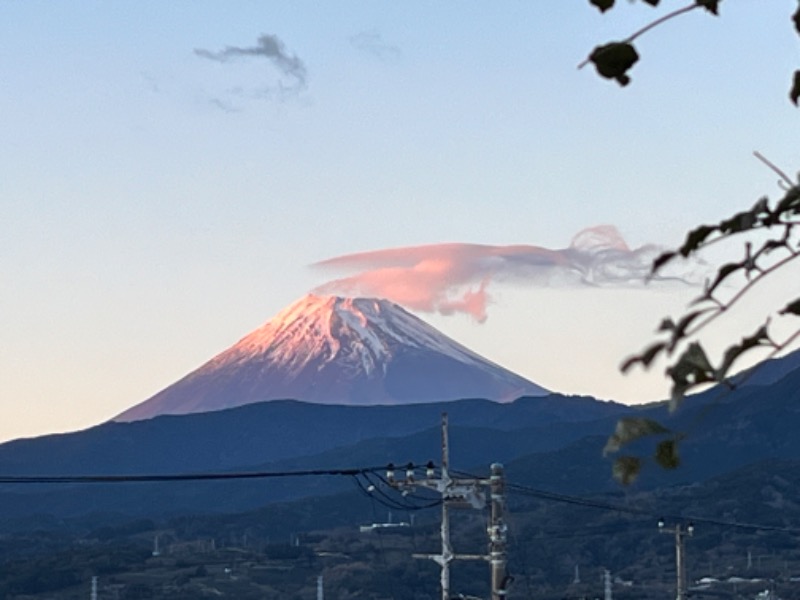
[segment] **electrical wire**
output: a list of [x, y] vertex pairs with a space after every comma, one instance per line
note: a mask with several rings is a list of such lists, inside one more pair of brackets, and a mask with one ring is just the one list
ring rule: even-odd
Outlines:
[[[554, 492], [550, 492], [511, 482], [506, 482], [506, 489], [510, 492], [534, 498], [602, 510], [650, 517], [656, 519], [666, 519], [683, 522], [701, 523], [711, 525], [757, 531], [769, 531], [796, 534], [800, 534], [800, 528], [796, 528], [748, 523], [707, 517], [672, 514], [607, 502]], [[460, 476], [481, 479], [476, 475], [460, 471], [452, 471]]]
[[[430, 497], [415, 493], [415, 487], [413, 483], [406, 483], [405, 488], [402, 493], [403, 498], [418, 500], [425, 503], [423, 505], [408, 503], [403, 506], [414, 509], [419, 509], [432, 508], [441, 505], [442, 501], [441, 498], [432, 501]], [[364, 477], [369, 480], [373, 476], [386, 487], [394, 489], [394, 486], [379, 472], [364, 473]], [[371, 484], [376, 485], [373, 481]]]
[[54, 476], [47, 475], [25, 476], [18, 476], [0, 475], [0, 484], [83, 484], [106, 483], [165, 482], [230, 480], [320, 476], [352, 476], [384, 470], [384, 466], [343, 469], [323, 469], [288, 471], [257, 471], [212, 473], [169, 474], [91, 475], [76, 475]]
[[[386, 470], [386, 466], [339, 469], [319, 469], [288, 471], [258, 471], [213, 473], [170, 474], [89, 475], [44, 475], [24, 476], [0, 475], [0, 484], [16, 485], [35, 484], [93, 484], [144, 483], [241, 480], [296, 477], [347, 476], [352, 477], [361, 491], [385, 506], [397, 510], [422, 510], [442, 505], [443, 499], [438, 499], [420, 504], [408, 500], [425, 501], [429, 499], [413, 492], [413, 485], [398, 499], [386, 493], [383, 488], [395, 489], [382, 473]], [[585, 498], [572, 495], [546, 491], [508, 481], [505, 488], [512, 493], [543, 500], [608, 511], [651, 517], [656, 519], [660, 518], [756, 531], [765, 531], [800, 534], [800, 528], [756, 524], [706, 517], [659, 513], [651, 510]], [[485, 479], [469, 473], [452, 470], [454, 474], [477, 480]], [[406, 468], [415, 469], [422, 467], [411, 464]], [[364, 477], [367, 485], [359, 478]]]
[[353, 477], [360, 491], [373, 502], [377, 502], [386, 508], [398, 510], [403, 510], [409, 508], [396, 501], [390, 496], [375, 486], [367, 480], [370, 485], [366, 485], [357, 477]]
[[[394, 489], [388, 481], [380, 475], [374, 472], [366, 472], [361, 474], [369, 484], [367, 491], [373, 490], [380, 498], [376, 498], [381, 503], [380, 497], [389, 504], [383, 504], [387, 507], [402, 510], [422, 510], [442, 505], [442, 499], [437, 499], [432, 501], [428, 501], [424, 504], [418, 504], [405, 501], [406, 498], [411, 498], [417, 500], [427, 500], [429, 499], [411, 493], [406, 490], [407, 493], [401, 495], [399, 499], [394, 498], [385, 492], [384, 488]], [[377, 483], [373, 478], [377, 478]]]
[[800, 534], [800, 528], [792, 528], [777, 526], [755, 524], [707, 517], [661, 513], [650, 510], [588, 499], [569, 495], [549, 492], [513, 483], [506, 486], [509, 491], [535, 498], [597, 509], [650, 517], [656, 519], [668, 519], [676, 521], [697, 523], [756, 531], [767, 531]]

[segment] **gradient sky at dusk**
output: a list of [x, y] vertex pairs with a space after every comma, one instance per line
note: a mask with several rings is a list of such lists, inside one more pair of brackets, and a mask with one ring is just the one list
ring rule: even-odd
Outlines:
[[[791, 73], [800, 66], [800, 44], [789, 20], [797, 1], [723, 2], [719, 19], [697, 11], [645, 34], [637, 44], [642, 57], [626, 90], [576, 67], [597, 44], [624, 37], [660, 14], [641, 2], [626, 3], [603, 17], [588, 2], [248, 1], [0, 1], [0, 110], [0, 440], [75, 429], [99, 423], [154, 394], [227, 347], [308, 291], [354, 275], [352, 255], [422, 247], [432, 253], [417, 271], [454, 278], [443, 299], [485, 300], [485, 321], [456, 310], [415, 313], [485, 356], [553, 390], [637, 403], [664, 398], [668, 387], [660, 372], [620, 376], [618, 363], [648, 342], [661, 317], [679, 312], [694, 291], [682, 283], [645, 286], [629, 281], [587, 283], [509, 267], [519, 256], [584, 261], [567, 250], [576, 234], [599, 225], [618, 234], [629, 251], [677, 244], [692, 225], [719, 220], [766, 194], [778, 197], [777, 177], [751, 156], [756, 149], [793, 174], [799, 167], [800, 113], [787, 99]], [[735, 329], [748, 321], [747, 311], [727, 323]], [[369, 262], [371, 269], [395, 268], [397, 263]], [[667, 10], [684, 3], [662, 1]]]

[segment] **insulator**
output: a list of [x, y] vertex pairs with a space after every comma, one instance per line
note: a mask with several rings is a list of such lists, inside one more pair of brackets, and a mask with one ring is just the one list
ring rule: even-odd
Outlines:
[[433, 478], [435, 474], [434, 467], [434, 463], [431, 461], [429, 461], [426, 466], [426, 475], [427, 479], [433, 479]]

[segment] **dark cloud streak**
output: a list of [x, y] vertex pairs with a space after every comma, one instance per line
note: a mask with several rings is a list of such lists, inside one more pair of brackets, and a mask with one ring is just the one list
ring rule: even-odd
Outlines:
[[216, 52], [204, 49], [195, 49], [194, 53], [200, 57], [222, 63], [241, 58], [264, 58], [268, 60], [284, 75], [294, 79], [298, 88], [304, 88], [306, 84], [307, 71], [304, 63], [298, 56], [287, 52], [285, 45], [277, 36], [270, 34], [264, 34], [259, 37], [255, 46], [248, 47], [226, 46], [223, 50]]

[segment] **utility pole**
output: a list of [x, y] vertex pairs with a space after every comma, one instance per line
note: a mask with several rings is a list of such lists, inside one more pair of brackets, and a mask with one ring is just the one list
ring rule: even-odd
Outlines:
[[91, 582], [91, 586], [90, 599], [93, 600], [98, 600], [98, 576], [92, 576]]
[[687, 596], [687, 581], [686, 570], [685, 547], [685, 538], [693, 536], [694, 526], [690, 523], [684, 527], [679, 524], [672, 528], [666, 528], [663, 519], [658, 521], [659, 533], [669, 533], [674, 534], [675, 538], [676, 558], [676, 600], [686, 600]]
[[613, 589], [612, 584], [611, 573], [609, 569], [604, 569], [603, 577], [604, 587], [604, 600], [613, 600]]
[[[454, 560], [487, 560], [491, 567], [491, 600], [505, 600], [508, 583], [506, 546], [507, 536], [507, 526], [504, 520], [505, 496], [505, 480], [503, 466], [497, 463], [491, 465], [491, 474], [488, 479], [472, 478], [459, 478], [450, 476], [448, 425], [447, 413], [442, 413], [442, 459], [439, 477], [435, 477], [434, 463], [428, 462], [424, 479], [416, 479], [413, 465], [408, 465], [404, 480], [395, 479], [394, 465], [389, 465], [387, 472], [387, 482], [398, 490], [409, 491], [418, 486], [432, 490], [442, 495], [441, 523], [440, 527], [441, 551], [437, 554], [413, 554], [414, 558], [424, 558], [432, 560], [440, 566], [441, 600], [451, 600], [450, 581], [450, 563]], [[487, 506], [487, 489], [489, 495], [490, 517], [487, 533], [489, 540], [489, 550], [487, 555], [456, 554], [453, 550], [450, 538], [450, 511], [454, 508], [468, 508], [482, 510]]]
[[506, 597], [508, 581], [506, 544], [507, 540], [507, 526], [504, 520], [505, 498], [505, 481], [503, 465], [494, 462], [490, 468], [491, 474], [489, 479], [491, 508], [490, 523], [487, 529], [490, 541], [489, 552], [491, 567], [491, 580], [492, 600], [502, 600]]

